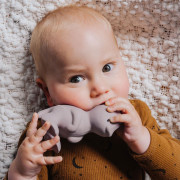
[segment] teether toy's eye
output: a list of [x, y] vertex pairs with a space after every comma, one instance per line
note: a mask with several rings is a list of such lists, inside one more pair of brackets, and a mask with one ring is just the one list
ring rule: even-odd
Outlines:
[[112, 70], [113, 66], [112, 64], [107, 64], [103, 67], [102, 71], [104, 72], [108, 72]]
[[75, 75], [77, 76], [73, 76], [70, 80], [71, 83], [78, 83], [82, 81], [83, 79], [83, 77], [79, 75]]

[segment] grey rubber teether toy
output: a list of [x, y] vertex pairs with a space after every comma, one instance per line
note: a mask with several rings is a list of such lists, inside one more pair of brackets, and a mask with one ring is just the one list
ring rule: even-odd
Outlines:
[[[69, 141], [74, 143], [78, 142], [82, 139], [84, 135], [90, 132], [96, 133], [98, 135], [104, 137], [110, 137], [117, 128], [121, 125], [117, 123], [115, 124], [110, 123], [109, 118], [110, 118], [118, 114], [119, 113], [110, 113], [106, 111], [107, 106], [103, 105], [96, 106], [96, 107], [89, 111], [85, 111], [76, 107], [68, 105], [57, 105], [41, 111], [38, 113], [39, 117], [40, 119], [41, 117], [42, 124], [46, 122], [44, 121], [48, 121], [52, 124], [50, 128], [44, 137], [45, 141], [46, 140], [50, 139], [57, 135], [64, 138], [68, 139]], [[60, 151], [61, 147], [61, 145], [59, 141], [53, 148], [53, 149], [56, 153]]]

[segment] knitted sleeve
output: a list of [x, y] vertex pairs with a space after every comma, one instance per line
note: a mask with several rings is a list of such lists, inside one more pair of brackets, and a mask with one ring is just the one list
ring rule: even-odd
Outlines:
[[144, 102], [138, 100], [130, 102], [132, 103], [139, 114], [141, 118], [143, 125], [148, 129], [150, 133], [151, 139], [150, 145], [148, 149], [144, 154], [140, 155], [135, 154], [131, 152], [131, 153], [134, 158], [146, 172], [150, 175], [153, 180], [157, 180], [162, 179], [164, 180], [169, 179], [180, 179], [180, 141], [177, 139], [173, 138], [170, 134], [168, 130], [164, 129], [160, 129], [156, 121], [151, 115], [150, 109], [148, 107]]
[[[40, 172], [37, 177], [37, 180], [48, 180], [48, 170], [46, 166], [42, 166], [42, 168]], [[27, 124], [27, 125], [26, 129], [25, 129], [20, 138], [18, 144], [18, 148], [20, 146], [24, 139], [25, 139], [27, 130], [29, 126], [30, 122]], [[41, 127], [41, 123], [42, 122], [38, 121], [38, 125], [37, 128], [40, 128]], [[4, 180], [8, 180], [8, 173], [7, 173], [4, 179]]]

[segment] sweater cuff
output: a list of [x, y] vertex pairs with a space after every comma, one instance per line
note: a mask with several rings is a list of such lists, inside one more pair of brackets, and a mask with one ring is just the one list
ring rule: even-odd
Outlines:
[[130, 153], [132, 156], [144, 170], [151, 174], [155, 175], [155, 173], [157, 178], [159, 175], [160, 174], [164, 176], [168, 174], [171, 176], [172, 174], [167, 173], [166, 170], [169, 171], [169, 167], [173, 167], [173, 163], [177, 162], [175, 161], [173, 156], [171, 156], [172, 152], [171, 142], [165, 137], [149, 128], [146, 128], [149, 130], [151, 138], [150, 144], [146, 152], [142, 154], [139, 155], [131, 152]]
[[149, 130], [150, 136], [150, 144], [147, 150], [142, 154], [135, 154], [134, 152], [130, 152], [130, 153], [132, 156], [140, 165], [142, 167], [147, 171], [150, 171], [155, 168], [163, 168], [161, 161], [164, 160], [164, 163], [166, 163], [165, 157], [164, 157], [167, 153], [167, 142], [166, 138], [162, 136], [148, 127], [146, 128]]
[[130, 153], [134, 159], [140, 163], [142, 162], [143, 163], [147, 163], [148, 158], [150, 161], [152, 158], [153, 155], [154, 157], [154, 152], [156, 151], [155, 148], [157, 144], [156, 140], [157, 139], [153, 137], [158, 135], [156, 134], [158, 133], [156, 133], [150, 129], [151, 128], [146, 127], [148, 130], [150, 134], [150, 143], [148, 149], [142, 154], [137, 154], [132, 151], [130, 151]]

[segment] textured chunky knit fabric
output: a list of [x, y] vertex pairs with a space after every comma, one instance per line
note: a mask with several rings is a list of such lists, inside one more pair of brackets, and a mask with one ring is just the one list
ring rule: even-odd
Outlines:
[[173, 137], [180, 139], [180, 44], [180, 0], [33, 0], [0, 0], [0, 95], [0, 179], [4, 177], [13, 158], [13, 155], [16, 150], [19, 137], [28, 122], [32, 117], [32, 113], [44, 109], [42, 101], [44, 100], [42, 93], [36, 85], [35, 81], [36, 75], [33, 61], [29, 52], [29, 43], [33, 29], [46, 13], [59, 7], [72, 4], [85, 5], [96, 9], [104, 15], [111, 23], [115, 33], [122, 58], [126, 65], [130, 82], [130, 89], [129, 98], [141, 99], [146, 102], [152, 111], [152, 113], [161, 128], [167, 128]]
[[[114, 179], [112, 180], [121, 179], [130, 179], [139, 180], [144, 179], [144, 170], [146, 170], [149, 174], [153, 180], [159, 180], [180, 179], [180, 141], [171, 137], [168, 130], [161, 130], [155, 120], [151, 115], [151, 113], [148, 107], [144, 102], [137, 100], [131, 100], [131, 102], [140, 116], [142, 120], [143, 125], [147, 127], [150, 133], [151, 137], [151, 141], [150, 145], [148, 149], [144, 154], [140, 155], [135, 154], [129, 150], [126, 144], [122, 141], [118, 135], [119, 129], [114, 133], [112, 137], [108, 138], [103, 138], [94, 134], [89, 134], [84, 137], [82, 141], [74, 144], [69, 142], [65, 139], [61, 139], [62, 147], [60, 154], [63, 156], [63, 161], [60, 163], [42, 168], [42, 170], [38, 176], [38, 180], [58, 180], [62, 179], [69, 180], [83, 179], [85, 180]], [[21, 137], [20, 144], [25, 137], [26, 129]], [[46, 155], [58, 155], [52, 152], [46, 152]]]

